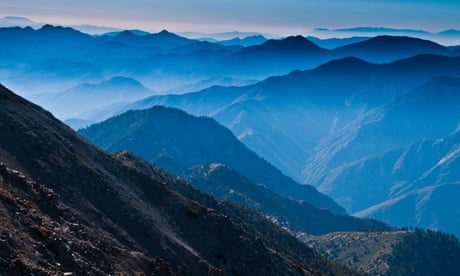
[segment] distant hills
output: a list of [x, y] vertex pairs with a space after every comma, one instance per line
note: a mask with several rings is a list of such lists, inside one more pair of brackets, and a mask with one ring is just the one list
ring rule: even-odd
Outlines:
[[[61, 92], [83, 83], [95, 83], [119, 76], [135, 79], [157, 93], [167, 93], [172, 90], [176, 93], [192, 92], [186, 88], [202, 89], [199, 85], [211, 79], [215, 80], [211, 85], [232, 85], [256, 80], [260, 81], [269, 76], [286, 74], [294, 70], [304, 70], [311, 69], [331, 60], [352, 56], [372, 62], [389, 62], [423, 53], [455, 55], [456, 51], [427, 41], [406, 37], [380, 37], [377, 42], [353, 39], [332, 42], [342, 46], [331, 50], [330, 42], [327, 50], [318, 46], [301, 36], [294, 36], [281, 39], [266, 39], [260, 36], [246, 37], [242, 40], [214, 42], [203, 41], [186, 38], [164, 30], [158, 33], [152, 34], [134, 30], [113, 32], [104, 35], [92, 36], [68, 27], [44, 25], [38, 29], [14, 27], [0, 28], [0, 39], [10, 42], [0, 45], [2, 82], [22, 95]], [[61, 68], [82, 68], [82, 70], [69, 71]], [[323, 46], [329, 43], [318, 40], [312, 40]], [[236, 80], [231, 84], [218, 80]], [[42, 78], [47, 78], [46, 84], [41, 83]], [[400, 45], [406, 46], [400, 49]]]
[[261, 35], [255, 35], [251, 36], [248, 36], [243, 38], [239, 38], [239, 37], [231, 39], [220, 41], [217, 42], [221, 44], [228, 46], [234, 45], [238, 45], [246, 47], [251, 46], [259, 45], [267, 41], [267, 40], [268, 39]]
[[[7, 16], [0, 19], [0, 28], [13, 27], [31, 27], [37, 29], [48, 23], [44, 23], [36, 22], [24, 17], [12, 16]], [[68, 26], [78, 30], [82, 32], [87, 33], [93, 35], [98, 35], [111, 32], [119, 31], [119, 29], [110, 27], [98, 26], [86, 24], [81, 25], [74, 25]]]
[[454, 29], [446, 30], [438, 32], [429, 32], [425, 30], [415, 29], [402, 29], [379, 27], [356, 27], [354, 28], [328, 29], [326, 28], [316, 28], [313, 33], [318, 36], [335, 37], [365, 36], [372, 37], [381, 35], [402, 36], [410, 36], [435, 41], [444, 45], [456, 45], [460, 44], [460, 32]]
[[123, 77], [114, 77], [112, 79], [95, 84], [81, 84], [64, 92], [56, 93], [50, 93], [30, 96], [30, 99], [46, 108], [53, 110], [55, 115], [64, 120], [81, 117], [86, 113], [96, 110], [100, 110], [102, 106], [110, 107], [108, 106], [126, 104], [152, 95], [156, 93], [150, 90], [134, 79]]
[[[348, 58], [330, 62], [310, 71], [297, 71], [285, 76], [274, 77], [250, 86], [242, 87], [213, 87], [199, 92], [181, 95], [154, 96], [118, 110], [140, 109], [156, 105], [163, 105], [181, 108], [193, 114], [211, 116], [227, 127], [252, 150], [298, 181], [314, 185], [337, 200], [351, 212], [392, 222], [398, 226], [413, 225], [455, 232], [456, 219], [445, 223], [439, 222], [443, 214], [450, 214], [450, 208], [443, 204], [430, 205], [428, 212], [418, 208], [417, 201], [407, 201], [409, 205], [398, 205], [394, 212], [384, 214], [396, 197], [404, 194], [395, 194], [396, 187], [404, 187], [424, 174], [411, 166], [401, 170], [406, 175], [414, 174], [406, 185], [395, 176], [394, 165], [407, 146], [426, 140], [436, 141], [453, 133], [458, 126], [459, 119], [456, 113], [457, 97], [455, 92], [458, 88], [455, 79], [438, 76], [447, 75], [460, 75], [460, 63], [458, 58], [435, 55], [421, 55], [381, 65], [371, 64], [355, 58]], [[438, 148], [424, 152], [416, 151], [409, 160], [427, 158], [435, 152], [444, 153], [455, 152], [456, 140], [445, 151]], [[440, 184], [435, 178], [446, 173], [437, 170], [433, 175], [433, 181], [422, 188]], [[442, 156], [432, 158], [431, 165], [418, 166], [427, 170], [441, 160]], [[423, 221], [414, 219], [431, 212], [439, 214]], [[430, 191], [412, 193], [407, 200]], [[457, 177], [452, 177], [448, 183], [458, 181]], [[413, 187], [406, 192], [415, 192], [418, 188]], [[403, 206], [408, 213], [397, 210]], [[399, 197], [398, 202], [404, 202], [405, 197]], [[381, 203], [378, 210], [372, 207]], [[424, 92], [431, 96], [423, 98]], [[445, 171], [456, 170], [449, 167]]]
[[421, 55], [413, 58], [382, 65], [371, 64], [355, 58], [348, 58], [331, 62], [309, 71], [297, 71], [285, 76], [274, 77], [250, 86], [225, 88], [221, 87], [214, 87], [194, 93], [179, 95], [155, 96], [124, 107], [118, 111], [147, 108], [154, 105], [165, 105], [179, 108], [196, 115], [211, 116], [228, 128], [246, 145], [294, 179], [299, 180], [307, 158], [322, 138], [338, 131], [346, 125], [356, 119], [369, 108], [378, 106], [437, 76], [460, 73], [459, 58], [430, 55]]
[[15, 27], [26, 27], [39, 28], [45, 24], [41, 23], [35, 22], [27, 18], [15, 16], [5, 16], [7, 17], [0, 18], [0, 28]]
[[445, 47], [430, 41], [416, 38], [387, 36], [379, 36], [355, 43], [354, 43], [340, 47], [336, 51], [345, 55], [359, 57], [367, 61], [377, 63], [381, 63], [422, 54], [428, 53], [442, 55], [450, 55], [451, 51]]
[[346, 38], [323, 38], [323, 39], [313, 36], [307, 36], [306, 38], [314, 43], [319, 46], [326, 49], [333, 49], [350, 44], [368, 40], [370, 37], [359, 36]]
[[[118, 76], [133, 78], [141, 82], [151, 89], [157, 91], [170, 89], [201, 82], [219, 74], [197, 76], [188, 70], [205, 65], [237, 50], [242, 46], [226, 46], [188, 39], [165, 31], [155, 34], [136, 34], [130, 31], [121, 32], [115, 35], [91, 36], [69, 28], [46, 25], [38, 29], [13, 27], [0, 29], [0, 37], [10, 42], [0, 46], [0, 52], [5, 51], [4, 57], [0, 65], [4, 73], [2, 79], [8, 86], [20, 91], [22, 95], [59, 92], [86, 82], [99, 82]], [[72, 64], [86, 65], [85, 72], [74, 70], [69, 72], [70, 68], [79, 68]], [[48, 80], [46, 84], [38, 85], [44, 77]], [[67, 64], [65, 70], [60, 70], [60, 64]], [[184, 48], [185, 44], [191, 47]]]

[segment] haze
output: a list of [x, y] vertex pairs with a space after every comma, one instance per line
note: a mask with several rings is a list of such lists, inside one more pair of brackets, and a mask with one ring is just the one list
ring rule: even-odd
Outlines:
[[97, 1], [83, 0], [78, 1], [54, 0], [31, 1], [27, 0], [1, 0], [0, 5], [0, 16], [14, 15], [27, 17], [36, 21], [64, 24], [93, 24], [113, 27], [145, 29], [151, 31], [158, 31], [165, 28], [172, 31], [227, 31], [231, 30], [250, 31], [257, 31], [283, 34], [306, 33], [317, 27], [336, 28], [359, 26], [382, 26], [394, 28], [410, 28], [423, 29], [434, 32], [449, 29], [460, 28], [460, 1], [456, 0], [444, 1], [418, 1], [408, 0], [404, 1], [334, 0], [329, 1], [309, 0], [254, 0], [250, 1], [236, 0], [227, 0], [215, 1], [207, 0], [187, 1], [181, 0], [159, 1], [135, 0], [101, 0]]

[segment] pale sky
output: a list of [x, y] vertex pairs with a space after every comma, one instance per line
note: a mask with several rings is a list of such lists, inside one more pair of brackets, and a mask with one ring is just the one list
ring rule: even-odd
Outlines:
[[447, 29], [460, 29], [460, 0], [435, 1], [431, 0], [407, 0], [403, 1], [387, 0], [167, 0], [163, 1], [151, 0], [0, 0], [0, 17], [9, 16], [18, 16], [27, 17], [35, 21], [57, 24], [91, 24], [128, 29], [142, 29], [150, 31], [158, 31], [164, 29], [177, 32], [186, 31], [253, 31], [284, 34], [307, 33], [316, 27], [339, 28], [362, 26], [421, 29], [435, 32]]

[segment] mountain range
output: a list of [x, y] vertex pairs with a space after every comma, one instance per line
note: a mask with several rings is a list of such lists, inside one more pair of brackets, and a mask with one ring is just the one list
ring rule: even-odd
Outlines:
[[[0, 262], [3, 274], [88, 273], [101, 274], [131, 272], [163, 275], [188, 274], [232, 274], [277, 275], [287, 273], [291, 275], [356, 275], [354, 271], [327, 259], [256, 213], [225, 201], [217, 201], [186, 183], [152, 166], [129, 152], [121, 152], [111, 156], [90, 144], [56, 119], [48, 112], [28, 102], [0, 86], [0, 127], [4, 135], [0, 136], [0, 218], [3, 224], [0, 234]], [[393, 242], [389, 239], [363, 238], [350, 242], [348, 236], [335, 235], [333, 247], [326, 254], [344, 263], [342, 256], [352, 256], [355, 261], [370, 255], [367, 248], [363, 256], [357, 246], [371, 247], [385, 266], [384, 271], [389, 274], [410, 272], [420, 275], [427, 271], [453, 272], [457, 269], [455, 259], [460, 243], [452, 236], [434, 232], [417, 232], [395, 232], [402, 237]], [[311, 245], [321, 250], [331, 245], [330, 239], [319, 238]], [[362, 271], [369, 262], [346, 262]], [[383, 269], [373, 266], [367, 272], [380, 273]], [[421, 249], [422, 254], [409, 254], [408, 251]], [[367, 235], [394, 236], [390, 232]], [[341, 249], [344, 242], [349, 245], [346, 250]], [[223, 166], [210, 166], [218, 170]]]
[[225, 202], [217, 201], [187, 184], [129, 155], [111, 156], [87, 142], [43, 109], [24, 100], [2, 86], [0, 90], [0, 127], [3, 134], [0, 138], [0, 176], [1, 190], [0, 212], [3, 223], [0, 242], [2, 250], [0, 258], [3, 273], [29, 274], [54, 273], [85, 273], [92, 271], [97, 274], [104, 274], [125, 271], [166, 275], [177, 274], [281, 274], [355, 274], [351, 270], [327, 260], [299, 241], [254, 212]]
[[381, 27], [356, 27], [352, 28], [329, 29], [325, 28], [316, 28], [313, 33], [318, 36], [333, 37], [365, 36], [371, 37], [380, 35], [403, 36], [408, 36], [435, 41], [442, 44], [449, 45], [458, 45], [460, 42], [460, 31], [453, 29], [444, 30], [439, 32], [430, 32], [425, 30], [417, 29], [401, 29]]
[[[307, 185], [300, 185], [282, 174], [275, 168], [249, 150], [226, 129], [210, 119], [193, 117], [181, 111], [157, 106], [150, 109], [139, 111], [131, 111], [90, 127], [80, 130], [79, 133], [97, 145], [110, 152], [128, 150], [148, 161], [188, 181], [204, 191], [220, 199], [228, 200], [249, 207], [270, 217], [294, 232], [298, 231], [319, 234], [336, 231], [363, 229], [390, 229], [385, 224], [375, 221], [359, 220], [345, 215], [343, 209], [334, 202]], [[124, 129], [123, 135], [117, 130]]]
[[115, 106], [120, 106], [156, 94], [134, 79], [123, 77], [115, 77], [109, 80], [94, 84], [84, 83], [62, 92], [33, 95], [29, 97], [32, 101], [48, 109], [53, 110], [54, 115], [64, 120], [75, 118], [84, 117], [85, 114], [101, 110], [101, 108], [107, 108]]
[[[156, 105], [164, 105], [183, 109], [195, 115], [211, 116], [232, 131], [236, 137], [251, 149], [298, 182], [313, 185], [339, 202], [348, 212], [363, 216], [381, 219], [399, 226], [413, 225], [457, 233], [455, 219], [448, 222], [438, 222], [450, 213], [451, 207], [440, 203], [421, 205], [429, 189], [419, 193], [414, 188], [410, 197], [399, 197], [398, 202], [407, 202], [417, 197], [410, 205], [392, 205], [393, 199], [404, 194], [393, 194], [389, 188], [403, 185], [392, 171], [398, 156], [405, 151], [404, 147], [427, 140], [436, 140], [452, 134], [460, 124], [456, 111], [456, 92], [458, 88], [455, 80], [443, 75], [460, 76], [460, 63], [458, 58], [436, 55], [420, 55], [386, 64], [371, 64], [355, 58], [347, 58], [330, 62], [312, 70], [294, 72], [285, 76], [273, 77], [254, 85], [243, 87], [214, 87], [194, 93], [179, 95], [154, 96], [110, 112], [100, 113], [101, 118], [127, 110], [147, 108]], [[407, 174], [412, 174], [410, 182], [423, 175], [410, 166], [399, 170]], [[434, 159], [423, 166], [428, 170], [442, 159]], [[452, 141], [450, 149], [438, 153], [454, 152], [458, 141]], [[421, 152], [417, 152], [408, 160], [424, 158]], [[423, 188], [437, 184], [439, 180], [424, 184]], [[446, 174], [436, 170], [433, 179]], [[383, 213], [390, 206], [394, 207], [390, 213]], [[451, 166], [445, 171], [456, 170]], [[453, 177], [450, 182], [459, 181]]]
[[457, 217], [458, 212], [453, 195], [458, 187], [459, 174], [457, 174], [459, 137], [458, 130], [460, 119], [456, 111], [459, 100], [460, 83], [458, 78], [441, 77], [434, 80], [397, 99], [388, 105], [371, 111], [360, 121], [327, 140], [318, 149], [318, 155], [311, 158], [305, 170], [305, 177], [316, 183], [319, 190], [334, 197], [351, 212], [361, 216], [378, 218], [399, 226], [412, 225], [426, 228], [441, 229], [459, 235], [458, 228], [460, 222]]
[[448, 74], [460, 74], [459, 58], [431, 55], [421, 55], [411, 58], [381, 65], [371, 64], [355, 58], [347, 58], [330, 62], [312, 70], [304, 71], [296, 71], [288, 75], [270, 78], [254, 85], [242, 87], [213, 87], [198, 92], [179, 95], [154, 96], [121, 108], [103, 112], [91, 118], [97, 121], [126, 110], [147, 108], [156, 105], [164, 105], [179, 108], [195, 115], [211, 116], [228, 128], [244, 143], [252, 150], [270, 162], [286, 174], [296, 180], [304, 182], [301, 175], [306, 161], [314, 151], [320, 140], [338, 131], [371, 108], [381, 105], [437, 76]]
[[[40, 27], [0, 27], [0, 82], [46, 108], [50, 113], [0, 86], [0, 219], [4, 226], [0, 233], [0, 267], [3, 274], [125, 273], [184, 274], [232, 274], [275, 275], [279, 274], [352, 275], [358, 272], [375, 275], [398, 275], [455, 274], [459, 248], [459, 212], [455, 200], [460, 181], [458, 171], [460, 117], [458, 113], [460, 82], [460, 59], [458, 46], [443, 46], [426, 39], [436, 35], [417, 30], [398, 30], [397, 35], [387, 35], [388, 28], [362, 28], [338, 31], [359, 33], [359, 37], [328, 39], [298, 36], [270, 40], [253, 34], [229, 33], [227, 39], [190, 39], [164, 30], [154, 34], [138, 30], [114, 30], [102, 35], [90, 35], [69, 27], [44, 25]], [[53, 117], [50, 112], [76, 129], [100, 122], [79, 131], [103, 149], [99, 149]], [[435, 36], [454, 39], [459, 31], [449, 30]], [[7, 18], [1, 22], [22, 24], [28, 21], [21, 18]], [[453, 234], [418, 230], [413, 227], [447, 231]], [[380, 35], [365, 37], [370, 30]]]
[[[259, 81], [274, 75], [287, 74], [294, 70], [305, 70], [314, 68], [325, 62], [349, 56], [353, 56], [372, 62], [389, 62], [423, 53], [456, 55], [455, 50], [424, 40], [414, 38], [382, 36], [365, 40], [349, 40], [336, 49], [323, 49], [302, 36], [293, 36], [281, 39], [264, 39], [257, 36], [258, 42], [241, 43], [212, 42], [189, 39], [164, 30], [154, 34], [136, 31], [123, 31], [95, 36], [89, 35], [68, 27], [45, 25], [36, 30], [29, 27], [22, 28], [18, 27], [0, 28], [0, 38], [8, 43], [0, 44], [2, 82], [25, 97], [33, 94], [58, 93], [84, 83], [97, 83], [119, 76], [135, 79], [151, 90], [163, 94], [171, 92], [183, 93], [192, 91], [187, 89], [201, 89], [206, 87], [198, 85], [206, 81], [208, 85], [236, 85], [250, 81]], [[46, 77], [47, 83], [41, 82]]]

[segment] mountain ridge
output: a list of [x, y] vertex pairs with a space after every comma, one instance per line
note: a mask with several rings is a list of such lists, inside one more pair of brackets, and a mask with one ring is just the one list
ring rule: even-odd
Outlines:
[[[108, 113], [101, 114], [103, 119], [130, 109], [144, 109], [158, 104], [182, 109], [194, 115], [212, 116], [220, 123], [226, 126], [250, 148], [296, 180], [304, 182], [299, 172], [303, 170], [307, 156], [311, 154], [319, 140], [332, 132], [337, 131], [360, 116], [367, 110], [388, 102], [400, 95], [438, 76], [460, 74], [459, 58], [434, 55], [420, 55], [415, 57], [380, 65], [370, 63], [357, 58], [346, 58], [327, 63], [313, 70], [295, 71], [287, 75], [269, 78], [254, 85], [242, 87], [215, 87], [187, 94], [151, 97]], [[291, 123], [302, 122], [296, 127], [287, 128]], [[290, 122], [290, 124], [276, 124], [275, 128], [272, 122]], [[278, 147], [277, 145], [290, 145], [287, 147]]]
[[[309, 186], [303, 186], [286, 177], [280, 171], [248, 149], [228, 130], [209, 118], [191, 116], [180, 110], [156, 106], [142, 111], [131, 111], [108, 120], [79, 131], [79, 133], [110, 152], [125, 150], [134, 152], [149, 162], [164, 168], [173, 173], [179, 173], [192, 166], [210, 163], [222, 163], [233, 168], [255, 182], [260, 183], [273, 189], [278, 192], [300, 200], [305, 200], [316, 206], [329, 209], [343, 214], [343, 210], [329, 199], [324, 197]], [[120, 123], [124, 125], [125, 130], [122, 134], [117, 132], [120, 127]], [[192, 132], [196, 136], [185, 139], [182, 137], [188, 137]], [[177, 135], [178, 131], [175, 126], [181, 130], [182, 135]], [[221, 148], [222, 144], [229, 148]]]
[[[22, 260], [13, 255], [1, 256], [1, 262], [9, 264], [5, 269], [19, 273], [34, 272], [39, 273], [69, 271], [80, 273], [91, 271], [100, 275], [120, 271], [136, 271], [147, 273], [154, 271], [166, 274], [221, 274], [225, 271], [237, 274], [276, 274], [288, 271], [293, 274], [311, 273], [356, 274], [350, 270], [327, 260], [258, 215], [244, 208], [215, 200], [199, 192], [189, 185], [149, 166], [151, 174], [129, 166], [90, 144], [41, 108], [26, 101], [0, 85], [0, 128], [5, 135], [0, 136], [0, 157], [4, 165], [0, 166], [2, 188], [0, 210], [3, 219], [17, 223], [15, 227], [29, 243], [20, 243], [16, 236], [7, 236], [7, 245], [1, 240], [1, 246], [13, 253], [19, 250], [24, 252]], [[2, 207], [18, 209], [17, 217], [13, 218]], [[99, 248], [104, 255], [87, 255], [93, 247]], [[190, 194], [206, 206], [173, 190]], [[282, 257], [281, 250], [294, 258]], [[81, 247], [75, 237], [85, 241]], [[276, 250], [267, 248], [270, 243]], [[41, 249], [33, 249], [33, 243]], [[24, 219], [30, 216], [36, 219]], [[297, 252], [294, 257], [290, 252]]]

